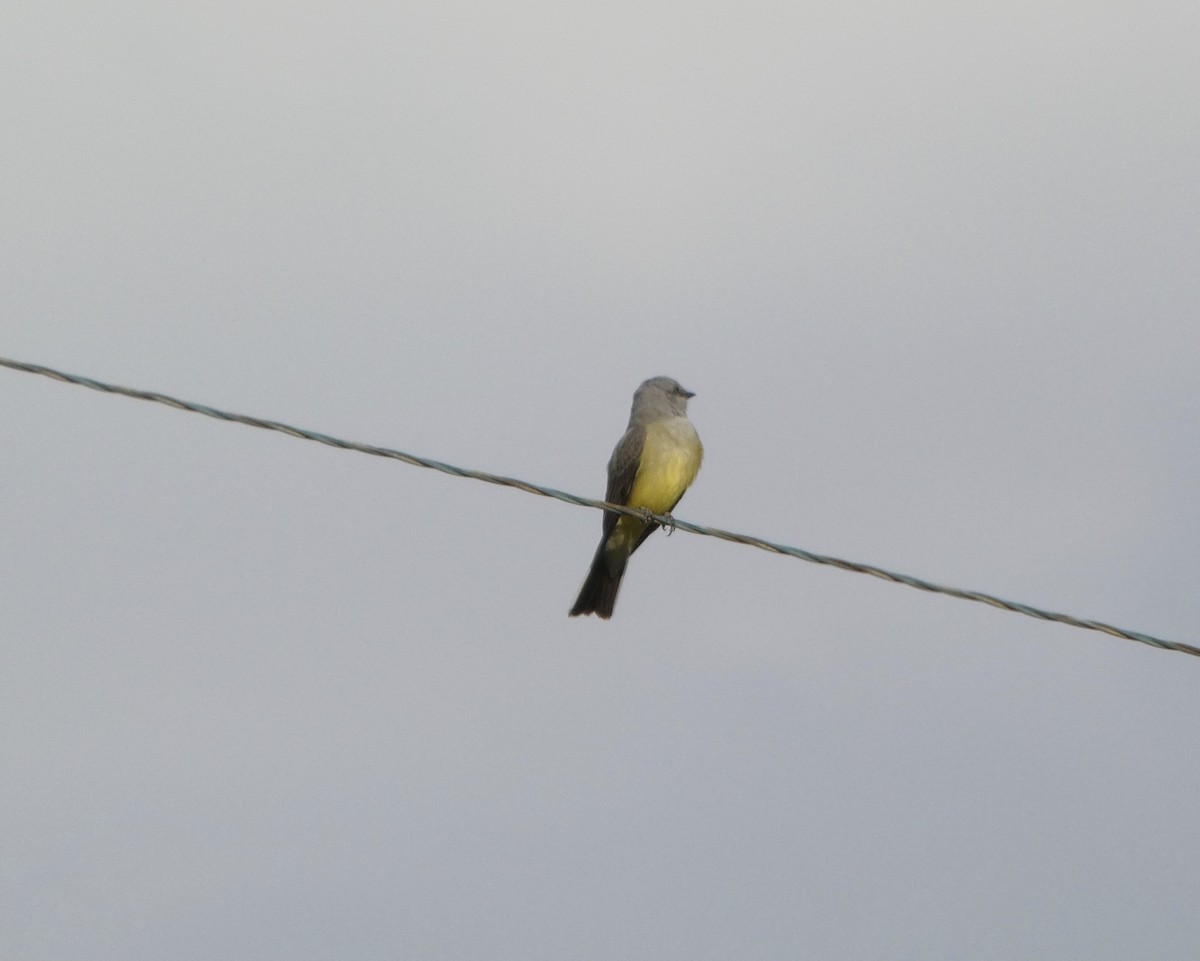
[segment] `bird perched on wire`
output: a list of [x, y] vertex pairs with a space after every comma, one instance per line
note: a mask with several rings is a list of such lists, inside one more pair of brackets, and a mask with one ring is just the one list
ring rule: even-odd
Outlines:
[[[628, 427], [609, 460], [606, 501], [663, 516], [673, 510], [694, 479], [701, 464], [704, 450], [694, 427], [687, 417], [687, 401], [695, 395], [671, 378], [659, 376], [644, 381], [635, 392]], [[603, 535], [589, 571], [569, 616], [593, 614], [605, 619], [612, 617], [617, 594], [629, 557], [660, 525], [647, 519], [605, 512], [602, 521]]]

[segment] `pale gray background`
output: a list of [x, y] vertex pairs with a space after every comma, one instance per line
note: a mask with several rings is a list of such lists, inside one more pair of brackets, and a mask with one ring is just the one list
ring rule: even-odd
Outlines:
[[[678, 515], [1192, 642], [1200, 641], [1199, 34], [1195, 2], [821, 3], [40, 3], [16, 0], [0, 13], [0, 353], [597, 496], [636, 383], [661, 372], [687, 384], [708, 460]], [[612, 623], [565, 617], [599, 535], [597, 512], [0, 370], [0, 735], [0, 956], [13, 961], [316, 959], [1193, 959], [1200, 939], [1200, 661], [680, 533], [638, 553]]]

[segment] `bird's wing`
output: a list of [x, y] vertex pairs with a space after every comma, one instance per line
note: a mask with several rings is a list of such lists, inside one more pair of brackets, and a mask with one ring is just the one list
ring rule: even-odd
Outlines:
[[[639, 426], [629, 430], [618, 443], [613, 453], [608, 466], [608, 484], [605, 498], [608, 502], [623, 505], [628, 503], [640, 463], [640, 458], [646, 435], [646, 427]], [[621, 516], [607, 511], [603, 519], [603, 531], [606, 538], [611, 533]]]

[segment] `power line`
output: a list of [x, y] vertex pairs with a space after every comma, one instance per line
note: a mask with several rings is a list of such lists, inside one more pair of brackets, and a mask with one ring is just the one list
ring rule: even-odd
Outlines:
[[[349, 441], [278, 422], [229, 412], [162, 394], [119, 386], [42, 366], [0, 357], [0, 366], [34, 374], [100, 391], [158, 403], [222, 420], [273, 431], [338, 448], [398, 460], [411, 465], [439, 471], [453, 476], [478, 480], [556, 499], [571, 504], [605, 510], [636, 517], [647, 517], [646, 512], [577, 495], [521, 480], [460, 467], [392, 449]], [[1005, 600], [990, 594], [940, 585], [920, 578], [768, 541], [752, 536], [699, 525], [664, 515], [648, 515], [663, 526], [754, 547], [817, 564], [868, 575], [920, 590], [977, 602], [1030, 617], [1099, 632], [1166, 650], [1200, 656], [1200, 648], [1113, 626], [1102, 622], [1044, 610], [1023, 603]]]

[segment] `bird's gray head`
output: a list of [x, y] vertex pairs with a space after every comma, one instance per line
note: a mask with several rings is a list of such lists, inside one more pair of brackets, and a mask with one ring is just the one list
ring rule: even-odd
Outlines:
[[637, 426], [671, 417], [686, 417], [687, 400], [695, 395], [688, 391], [672, 378], [660, 376], [645, 380], [635, 392], [631, 411], [630, 426]]

